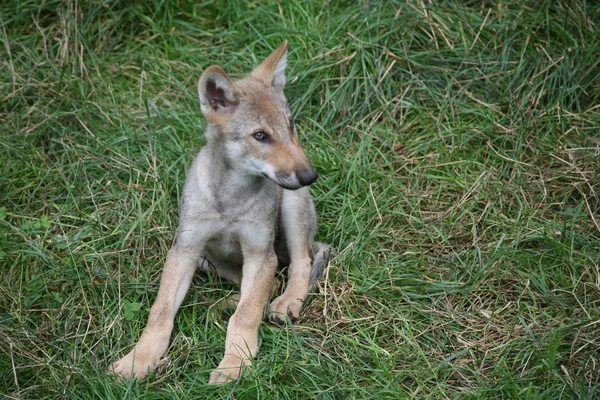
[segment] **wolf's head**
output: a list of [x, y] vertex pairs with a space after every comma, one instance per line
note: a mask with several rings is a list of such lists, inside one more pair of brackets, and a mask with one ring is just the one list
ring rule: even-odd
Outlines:
[[296, 129], [283, 90], [286, 82], [285, 73], [287, 62], [287, 40], [251, 72], [238, 81], [232, 81], [220, 66], [212, 66], [206, 69], [199, 80], [198, 87], [201, 109], [209, 125], [207, 132], [207, 140], [220, 142], [223, 146], [227, 161], [232, 168], [254, 175], [263, 175], [282, 187], [288, 189], [295, 189], [312, 184], [318, 176], [308, 160], [300, 145]]

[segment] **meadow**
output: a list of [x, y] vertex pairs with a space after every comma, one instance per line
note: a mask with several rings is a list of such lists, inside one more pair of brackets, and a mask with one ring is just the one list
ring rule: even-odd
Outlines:
[[[600, 6], [594, 1], [425, 1], [221, 1], [6, 0], [0, 3], [0, 394], [5, 399], [404, 399], [600, 399]], [[157, 373], [142, 381], [121, 382], [106, 372], [110, 364], [131, 349], [145, 325], [149, 307], [156, 296], [161, 267], [177, 226], [177, 208], [186, 171], [205, 138], [195, 85], [206, 67], [218, 63], [234, 78], [248, 71], [286, 39], [289, 43], [286, 93], [304, 149], [321, 176], [311, 189], [320, 215], [318, 239], [332, 244], [338, 251], [296, 325], [261, 325], [261, 351], [246, 378], [223, 386], [207, 386], [208, 376], [223, 354], [227, 317], [217, 303], [238, 290], [235, 285], [198, 273], [177, 317], [171, 347]]]

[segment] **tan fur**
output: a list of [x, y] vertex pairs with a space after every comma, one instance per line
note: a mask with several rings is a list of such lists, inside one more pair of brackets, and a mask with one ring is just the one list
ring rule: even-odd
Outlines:
[[[217, 369], [210, 374], [210, 383], [226, 382], [239, 377], [243, 366], [249, 367], [258, 350], [258, 330], [273, 283], [278, 262], [289, 264], [287, 288], [268, 306], [269, 320], [281, 324], [288, 316], [293, 322], [298, 317], [311, 285], [319, 276], [331, 253], [329, 246], [314, 241], [316, 226], [316, 213], [308, 187], [317, 176], [301, 147], [297, 135], [290, 122], [291, 115], [283, 92], [287, 59], [287, 42], [285, 42], [248, 75], [235, 82], [218, 66], [209, 67], [202, 75], [198, 84], [201, 109], [207, 121], [206, 143], [194, 160], [184, 186], [176, 244], [169, 250], [162, 274], [158, 295], [151, 309], [147, 325], [134, 349], [111, 366], [111, 370], [125, 377], [142, 378], [156, 367], [167, 350], [176, 313], [186, 294], [197, 266], [206, 272], [213, 271], [224, 278], [240, 284], [240, 294], [237, 308], [229, 321], [224, 356]], [[263, 131], [270, 139], [264, 142], [256, 136], [257, 131]]]

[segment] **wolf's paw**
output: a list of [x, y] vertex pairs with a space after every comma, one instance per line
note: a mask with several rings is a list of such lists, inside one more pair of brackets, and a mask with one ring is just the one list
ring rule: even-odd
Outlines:
[[268, 308], [268, 317], [270, 322], [278, 324], [283, 324], [287, 315], [291, 322], [295, 322], [299, 317], [299, 315], [304, 303], [302, 299], [292, 296], [288, 296], [284, 293], [273, 301]]
[[243, 369], [249, 369], [250, 367], [251, 361], [247, 359], [242, 359], [239, 357], [231, 355], [225, 355], [223, 359], [220, 363], [217, 369], [213, 370], [210, 375], [209, 384], [225, 383], [231, 381], [238, 379]]
[[127, 378], [134, 377], [138, 379], [144, 378], [147, 374], [155, 369], [159, 363], [161, 357], [154, 356], [151, 354], [146, 354], [135, 349], [114, 363], [109, 367], [109, 371]]

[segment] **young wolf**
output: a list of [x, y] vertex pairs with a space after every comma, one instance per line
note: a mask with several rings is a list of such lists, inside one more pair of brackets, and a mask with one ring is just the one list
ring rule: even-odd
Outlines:
[[307, 187], [319, 177], [302, 150], [284, 93], [287, 46], [285, 42], [250, 73], [239, 80], [233, 82], [220, 66], [210, 66], [201, 76], [198, 86], [201, 110], [207, 121], [206, 144], [196, 156], [185, 182], [175, 245], [169, 250], [162, 274], [157, 298], [150, 311], [147, 325], [134, 349], [111, 366], [111, 370], [123, 376], [142, 378], [155, 367], [167, 350], [176, 313], [186, 294], [197, 266], [207, 272], [212, 269], [220, 276], [241, 285], [238, 305], [228, 324], [224, 358], [210, 376], [209, 383], [225, 382], [238, 378], [243, 365], [248, 366], [258, 350], [258, 331], [273, 284], [278, 262], [289, 265], [287, 288], [268, 307], [269, 320], [281, 324], [288, 316], [293, 322], [297, 319], [310, 288], [319, 278], [331, 254], [330, 246], [314, 241], [317, 214]]

